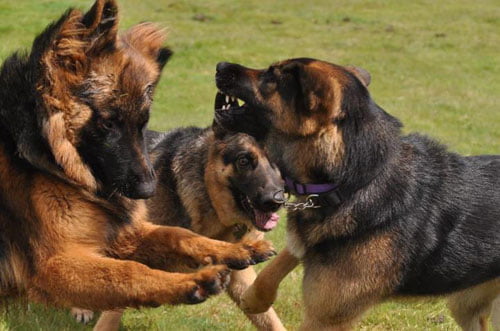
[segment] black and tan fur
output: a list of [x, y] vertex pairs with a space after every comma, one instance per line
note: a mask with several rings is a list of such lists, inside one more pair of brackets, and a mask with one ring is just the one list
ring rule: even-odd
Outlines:
[[162, 304], [197, 303], [222, 290], [228, 273], [226, 266], [211, 266], [191, 274], [170, 273], [160, 270], [171, 260], [203, 264], [230, 264], [241, 268], [266, 258], [271, 253], [270, 244], [262, 241], [246, 241], [235, 244], [205, 238], [185, 229], [155, 225], [149, 222], [145, 202], [136, 199], [153, 195], [156, 181], [146, 150], [144, 134], [149, 115], [152, 94], [161, 70], [172, 52], [162, 46], [164, 38], [162, 31], [148, 23], [137, 25], [121, 35], [117, 34], [117, 7], [113, 0], [98, 0], [86, 14], [71, 9], [35, 39], [30, 54], [15, 53], [4, 61], [0, 74], [0, 293], [25, 295], [31, 300], [57, 306], [76, 306], [98, 310], [120, 307], [156, 306]]
[[339, 205], [324, 205], [319, 209], [291, 212], [288, 216], [288, 247], [262, 273], [242, 298], [242, 306], [246, 312], [262, 312], [274, 301], [280, 280], [301, 261], [304, 266], [303, 293], [305, 315], [302, 330], [350, 330], [368, 308], [386, 300], [410, 297], [449, 296], [452, 314], [464, 330], [485, 330], [493, 301], [500, 291], [500, 156], [489, 155], [465, 157], [447, 151], [445, 147], [420, 134], [401, 135], [401, 122], [375, 104], [367, 90], [371, 77], [365, 70], [353, 67], [344, 67], [317, 60], [304, 58], [282, 61], [262, 70], [254, 70], [235, 64], [221, 63], [217, 66], [216, 85], [222, 93], [243, 100], [245, 105], [218, 111], [218, 121], [229, 128], [250, 133], [262, 140], [284, 175], [302, 183], [338, 183], [337, 191], [342, 199]]
[[[280, 207], [283, 193], [283, 181], [277, 168], [269, 162], [267, 156], [252, 137], [245, 134], [230, 134], [214, 125], [214, 129], [188, 128], [177, 129], [164, 134], [150, 133], [151, 156], [159, 181], [157, 193], [147, 201], [150, 218], [155, 224], [179, 226], [211, 238], [231, 242], [240, 242], [243, 238], [252, 239], [263, 239], [263, 233], [258, 230], [251, 214], [244, 208], [239, 200], [248, 196], [254, 206], [262, 210], [274, 211]], [[255, 271], [250, 267], [244, 270], [231, 271], [231, 279], [227, 291], [231, 298], [239, 305], [242, 293], [253, 283], [256, 276]], [[274, 310], [271, 308], [264, 313], [246, 315], [259, 330], [285, 330]], [[122, 311], [103, 312], [94, 330], [118, 330]]]

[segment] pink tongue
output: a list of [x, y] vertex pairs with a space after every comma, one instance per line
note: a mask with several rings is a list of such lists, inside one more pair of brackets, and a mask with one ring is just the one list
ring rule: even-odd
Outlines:
[[270, 230], [274, 228], [278, 223], [279, 219], [279, 215], [277, 213], [273, 213], [269, 212], [268, 213], [259, 211], [255, 209], [254, 208], [255, 218], [256, 224], [262, 229], [266, 230]]

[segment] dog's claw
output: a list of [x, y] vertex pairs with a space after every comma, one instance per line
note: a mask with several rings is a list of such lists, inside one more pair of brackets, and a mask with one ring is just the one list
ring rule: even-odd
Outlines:
[[250, 241], [242, 242], [236, 245], [240, 246], [238, 250], [243, 250], [243, 255], [247, 255], [245, 258], [239, 259], [237, 257], [233, 257], [226, 259], [223, 263], [227, 265], [229, 268], [239, 270], [247, 268], [248, 266], [257, 264], [268, 260], [272, 256], [277, 254], [269, 241], [258, 240], [256, 241]]
[[196, 285], [192, 290], [187, 296], [186, 302], [184, 303], [191, 304], [196, 304], [204, 302], [207, 298], [204, 294], [200, 286]]
[[86, 324], [90, 322], [93, 318], [94, 313], [90, 310], [78, 308], [72, 308], [71, 311], [72, 316], [73, 316], [78, 323]]
[[211, 267], [207, 267], [199, 272], [199, 277], [195, 280], [196, 284], [193, 288], [187, 295], [185, 303], [190, 304], [197, 304], [203, 302], [209, 298], [210, 296], [218, 294], [226, 289], [229, 283], [229, 275], [230, 271], [227, 267], [223, 266], [213, 266]]

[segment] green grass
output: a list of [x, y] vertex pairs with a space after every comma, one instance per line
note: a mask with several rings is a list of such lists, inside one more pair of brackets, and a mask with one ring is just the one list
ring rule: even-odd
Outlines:
[[[239, 62], [250, 66], [263, 67], [279, 59], [302, 56], [314, 57], [341, 64], [354, 64], [366, 68], [372, 75], [371, 93], [378, 104], [404, 122], [407, 131], [419, 131], [432, 135], [462, 154], [500, 153], [500, 113], [497, 106], [500, 102], [500, 8], [496, 0], [469, 1], [465, 0], [420, 0], [408, 1], [392, 0], [358, 1], [339, 0], [297, 1], [260, 1], [256, 0], [234, 1], [211, 0], [197, 1], [121, 0], [122, 28], [146, 20], [158, 22], [170, 29], [169, 44], [176, 54], [167, 66], [157, 93], [150, 128], [163, 130], [183, 125], [207, 125], [211, 122], [213, 98], [216, 90], [213, 81], [215, 64], [221, 60]], [[135, 330], [251, 330], [252, 326], [226, 296], [222, 295], [198, 306], [166, 307], [126, 312], [123, 328]], [[91, 1], [73, 0], [0, 0], [0, 60], [4, 60], [13, 50], [28, 47], [35, 35], [69, 6], [88, 8]], [[434, 300], [429, 302], [387, 303], [374, 308], [359, 325], [360, 330], [457, 330], [442, 301]], [[90, 328], [75, 325], [66, 311], [58, 311], [31, 304], [13, 303], [0, 319], [0, 330], [68, 330]], [[300, 279], [302, 271], [296, 270], [284, 281], [275, 307], [287, 327], [295, 330], [301, 321]], [[281, 248], [284, 243], [284, 221], [278, 230], [267, 236]], [[204, 23], [193, 19], [198, 13], [209, 17]]]

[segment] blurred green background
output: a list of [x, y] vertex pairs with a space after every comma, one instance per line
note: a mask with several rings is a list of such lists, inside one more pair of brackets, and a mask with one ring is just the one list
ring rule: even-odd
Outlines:
[[[467, 155], [474, 154], [500, 153], [500, 115], [498, 107], [500, 100], [500, 5], [497, 0], [468, 1], [464, 0], [416, 1], [386, 0], [362, 1], [259, 1], [255, 0], [237, 1], [208, 0], [204, 1], [118, 0], [122, 29], [142, 21], [158, 22], [169, 30], [168, 44], [176, 53], [167, 66], [156, 94], [150, 128], [162, 130], [189, 125], [207, 126], [211, 123], [215, 91], [214, 76], [216, 62], [225, 60], [255, 67], [265, 67], [277, 60], [293, 57], [313, 57], [344, 65], [353, 64], [367, 69], [372, 74], [371, 95], [380, 106], [403, 121], [407, 132], [418, 131], [431, 135], [449, 146], [453, 150]], [[251, 330], [252, 326], [226, 296], [222, 295], [201, 305], [185, 307], [164, 307], [126, 312], [122, 328], [132, 330]], [[86, 10], [92, 5], [92, 1], [60, 0], [15, 1], [0, 0], [0, 62], [15, 50], [28, 48], [36, 34], [70, 6]], [[457, 330], [442, 300], [434, 299], [426, 301], [384, 304], [371, 310], [359, 325], [358, 330]], [[0, 320], [0, 330], [59, 330], [90, 329], [74, 323], [68, 313], [32, 304], [8, 301]], [[297, 269], [284, 281], [275, 307], [287, 328], [297, 329], [301, 319], [301, 270]], [[284, 220], [279, 228], [268, 236], [279, 249], [284, 246]]]

